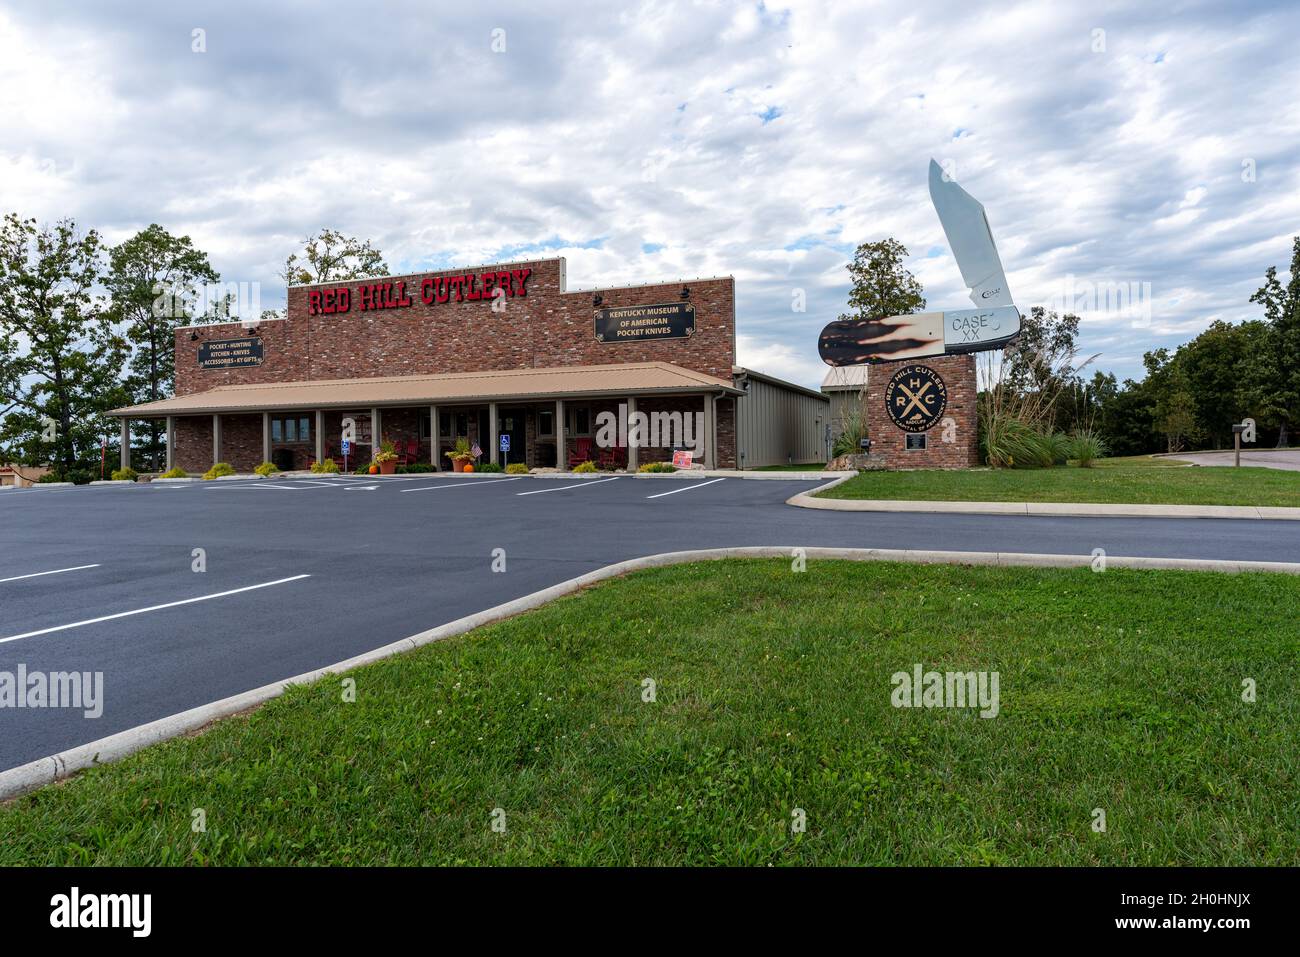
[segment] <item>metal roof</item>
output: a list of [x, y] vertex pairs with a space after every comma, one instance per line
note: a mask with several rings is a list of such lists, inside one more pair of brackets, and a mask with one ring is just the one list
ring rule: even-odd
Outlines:
[[147, 418], [159, 416], [299, 409], [375, 407], [613, 395], [635, 395], [722, 391], [734, 395], [744, 394], [727, 381], [665, 362], [538, 368], [429, 375], [226, 385], [178, 397], [110, 410], [109, 416]]

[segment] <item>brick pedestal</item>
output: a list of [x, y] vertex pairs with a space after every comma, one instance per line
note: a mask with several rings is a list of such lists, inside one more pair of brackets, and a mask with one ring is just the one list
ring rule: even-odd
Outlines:
[[[973, 355], [935, 357], [927, 359], [872, 364], [868, 378], [866, 404], [869, 435], [873, 442], [871, 450], [873, 457], [879, 456], [890, 469], [927, 468], [956, 469], [979, 465], [978, 446], [976, 363]], [[908, 433], [896, 425], [886, 410], [886, 390], [891, 379], [902, 368], [924, 366], [942, 378], [946, 391], [946, 407], [939, 419], [927, 432], [915, 433], [926, 436], [926, 449], [909, 451], [906, 446]]]

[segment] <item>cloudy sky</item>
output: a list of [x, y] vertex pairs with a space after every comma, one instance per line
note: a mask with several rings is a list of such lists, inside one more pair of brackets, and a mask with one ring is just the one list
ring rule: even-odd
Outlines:
[[1086, 310], [1090, 292], [1112, 289], [1112, 305], [1085, 313], [1082, 344], [1102, 368], [1137, 376], [1143, 350], [1186, 340], [1214, 320], [1257, 317], [1248, 299], [1270, 263], [1285, 272], [1300, 223], [1300, 8], [1293, 3], [1099, 3], [1087, 14], [1078, 3], [781, 2], [445, 3], [323, 3], [7, 1], [0, 9], [0, 209], [48, 221], [68, 216], [117, 243], [153, 221], [192, 237], [228, 281], [260, 281], [267, 309], [284, 302], [276, 272], [305, 236], [325, 225], [374, 241], [396, 272], [553, 255], [567, 256], [570, 288], [734, 274], [741, 363], [810, 385], [821, 380], [816, 333], [845, 308], [848, 261], [857, 243], [893, 235], [906, 245], [932, 308], [965, 308], [968, 298], [928, 198], [925, 169], [932, 156], [986, 206], [1017, 304], [1070, 301]]

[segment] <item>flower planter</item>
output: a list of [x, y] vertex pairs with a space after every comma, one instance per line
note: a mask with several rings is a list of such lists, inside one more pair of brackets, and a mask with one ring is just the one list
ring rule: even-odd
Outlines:
[[384, 475], [389, 475], [394, 474], [397, 464], [396, 460], [388, 460], [380, 463], [380, 473]]
[[453, 471], [456, 472], [465, 472], [470, 461], [469, 459], [452, 459]]

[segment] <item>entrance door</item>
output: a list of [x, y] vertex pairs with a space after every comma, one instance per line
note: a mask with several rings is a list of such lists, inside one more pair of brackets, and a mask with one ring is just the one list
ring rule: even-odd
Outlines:
[[499, 412], [499, 433], [510, 437], [510, 452], [500, 454], [499, 445], [497, 461], [504, 465], [511, 463], [523, 463], [527, 461], [526, 437], [526, 411], [522, 409], [506, 409]]

